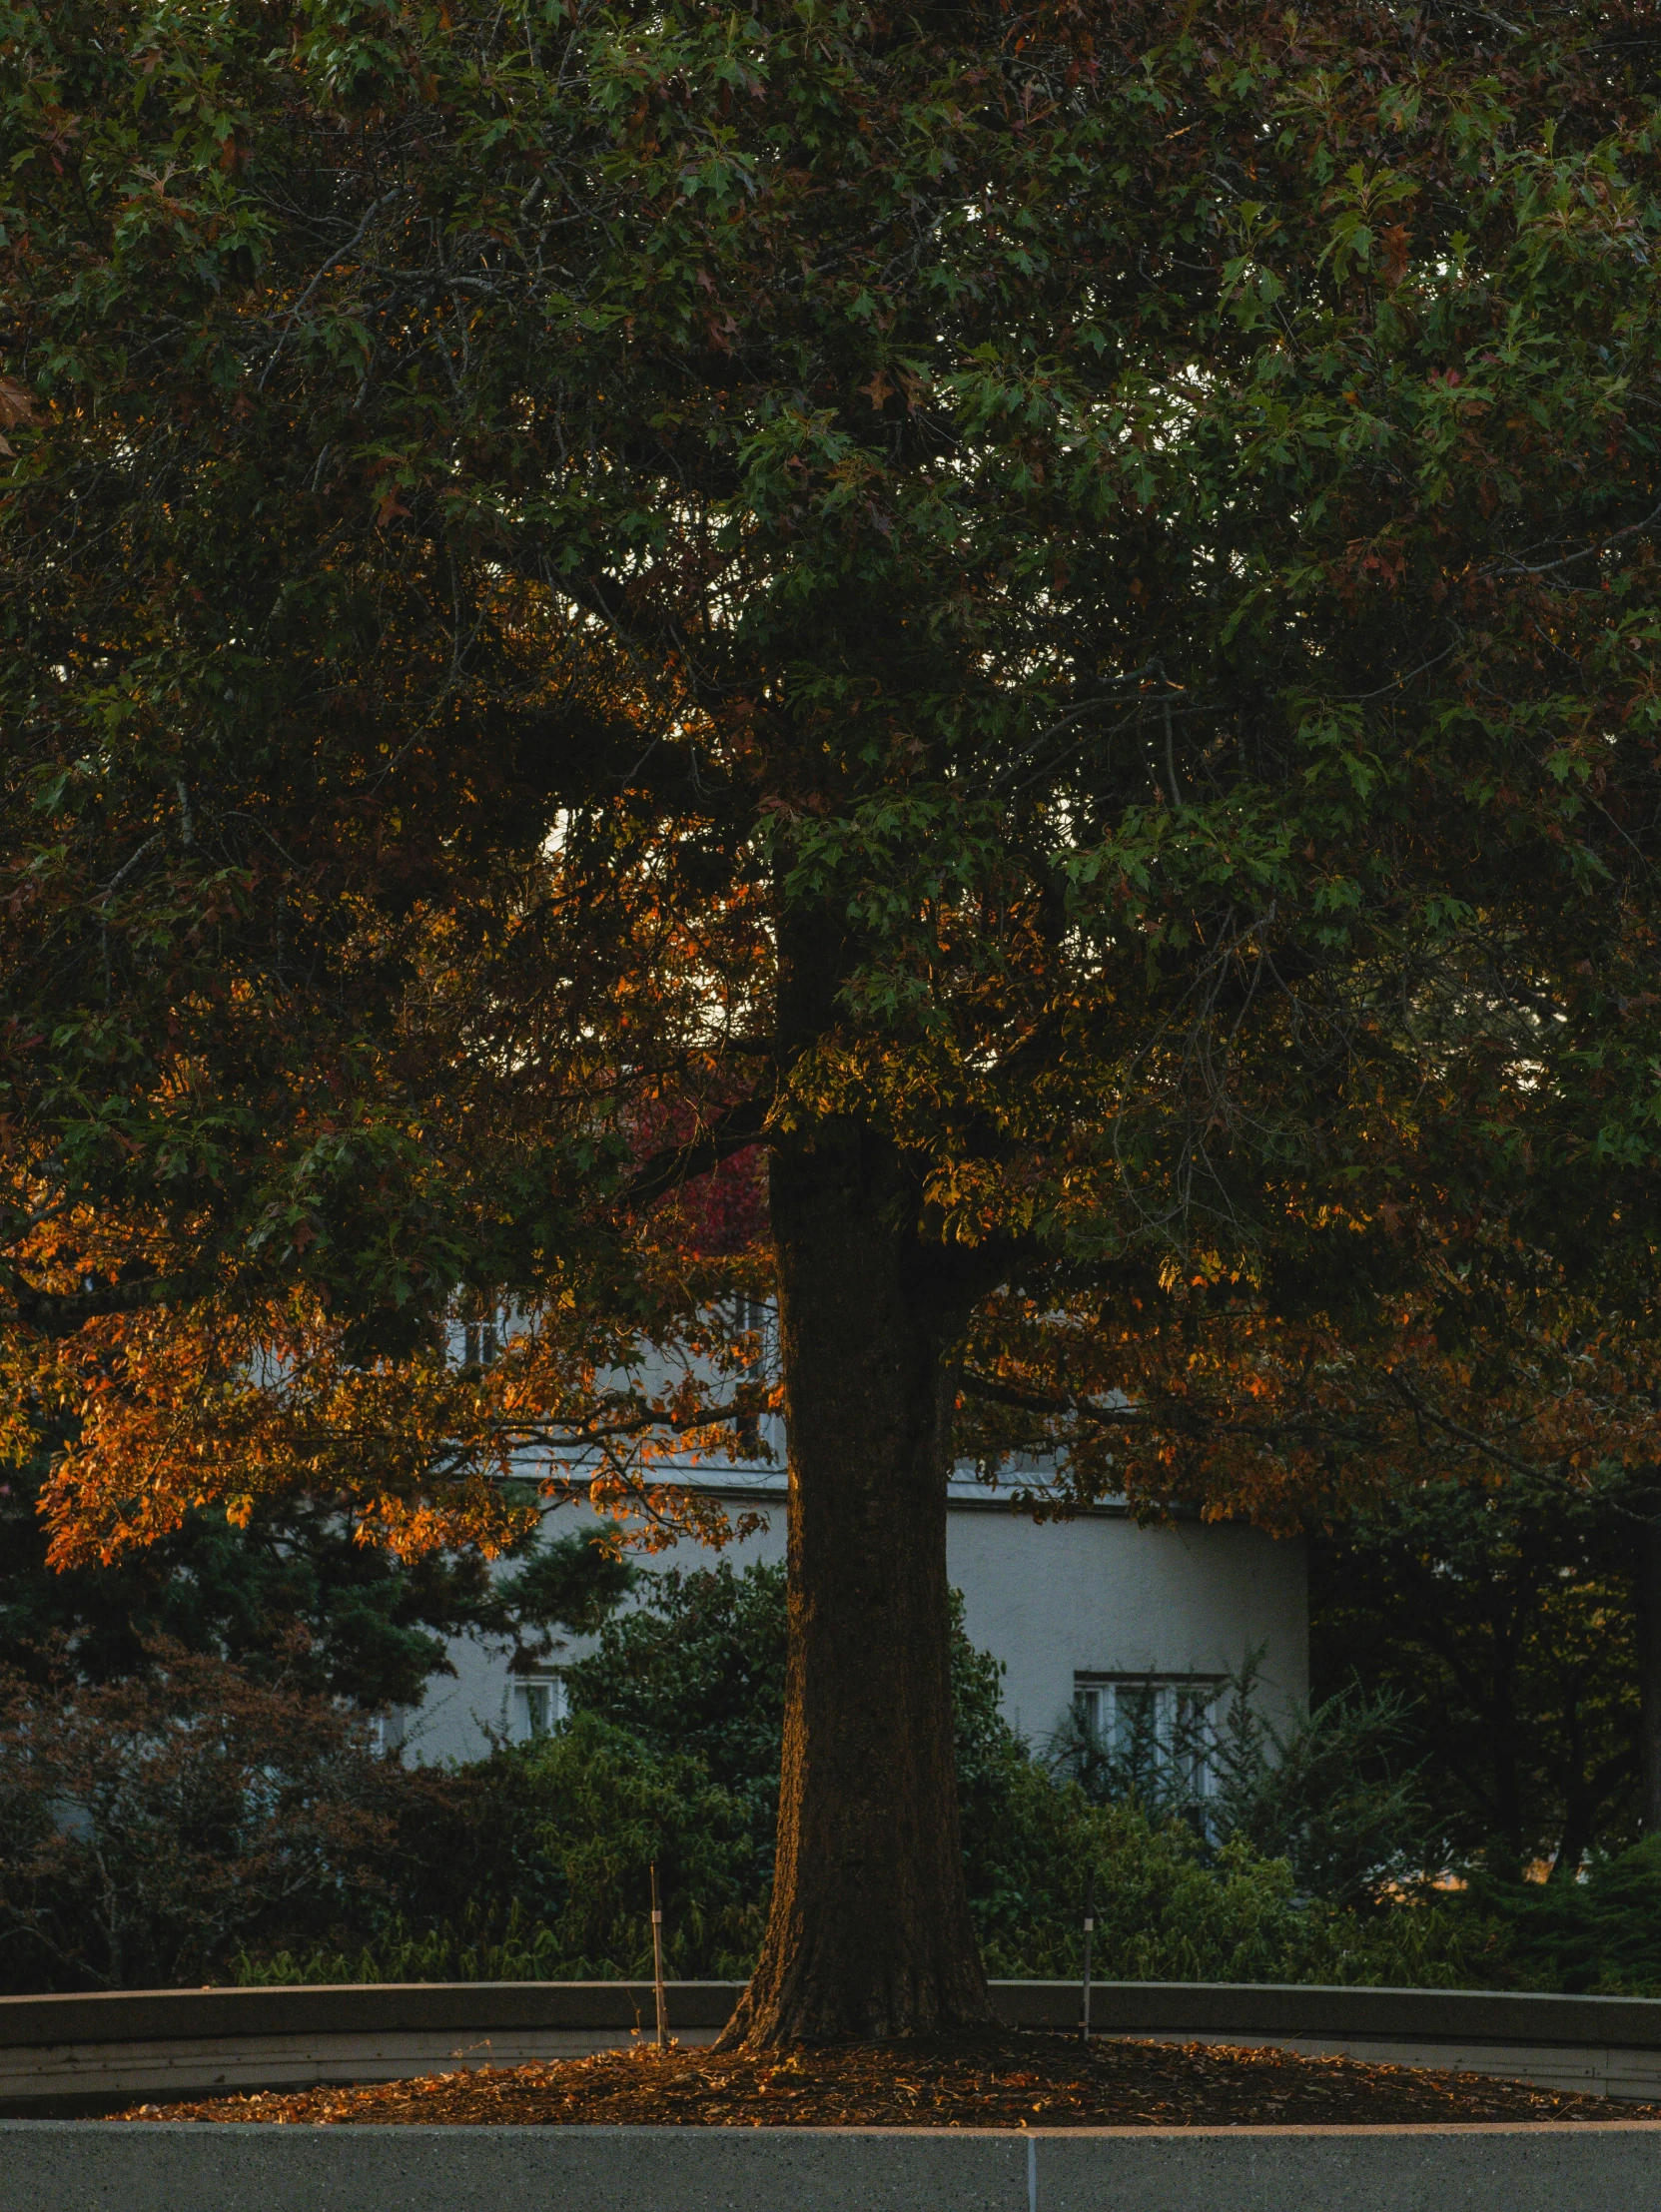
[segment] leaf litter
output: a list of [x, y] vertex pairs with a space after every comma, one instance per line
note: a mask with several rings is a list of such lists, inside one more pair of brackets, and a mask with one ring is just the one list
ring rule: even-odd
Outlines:
[[1463, 2072], [1294, 2053], [1282, 2048], [1099, 2038], [1090, 2043], [1053, 2033], [994, 2033], [756, 2053], [640, 2043], [587, 2056], [498, 2067], [485, 2063], [389, 2083], [259, 2092], [127, 2109], [119, 2119], [283, 2124], [607, 2125], [998, 2128], [1382, 2125], [1661, 2120], [1661, 2108]]

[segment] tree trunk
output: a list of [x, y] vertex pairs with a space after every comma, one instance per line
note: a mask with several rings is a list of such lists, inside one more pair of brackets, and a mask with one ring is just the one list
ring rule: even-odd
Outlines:
[[1661, 1834], [1661, 1521], [1646, 1517], [1637, 1521], [1634, 1540], [1633, 1575], [1636, 1644], [1640, 1702], [1638, 1750], [1642, 1831], [1647, 1835]]
[[949, 1663], [946, 1507], [953, 1388], [944, 1355], [963, 1318], [947, 1288], [947, 1273], [919, 1241], [901, 1162], [881, 1136], [838, 1123], [774, 1154], [769, 1201], [779, 1263], [780, 1337], [789, 1431], [789, 1652], [778, 1845], [772, 1909], [759, 1964], [721, 2044], [728, 2047], [890, 2037], [987, 2022], [991, 2013], [968, 1906], [960, 1840]]

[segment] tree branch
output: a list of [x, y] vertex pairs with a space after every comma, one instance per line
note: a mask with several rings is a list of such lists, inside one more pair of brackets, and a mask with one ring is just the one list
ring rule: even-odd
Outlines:
[[729, 1108], [696, 1137], [678, 1145], [664, 1147], [650, 1156], [617, 1195], [616, 1203], [632, 1211], [648, 1206], [685, 1182], [706, 1173], [724, 1159], [765, 1140], [766, 1105], [753, 1096]]

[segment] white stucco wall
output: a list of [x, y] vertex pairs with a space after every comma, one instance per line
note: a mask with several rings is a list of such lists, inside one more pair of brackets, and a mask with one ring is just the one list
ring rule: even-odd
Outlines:
[[1228, 1675], [1263, 1648], [1262, 1693], [1276, 1705], [1301, 1702], [1307, 1696], [1307, 1601], [1304, 1550], [1301, 1542], [1276, 1541], [1248, 1527], [1192, 1522], [1142, 1529], [1125, 1516], [1103, 1513], [1068, 1522], [1037, 1524], [1025, 1516], [960, 1507], [948, 1522], [948, 1569], [953, 1584], [965, 1594], [965, 1626], [973, 1643], [1004, 1661], [1004, 1710], [1013, 1727], [1036, 1742], [1053, 1729], [1072, 1704], [1075, 1674]]
[[[1040, 1524], [961, 1482], [948, 1514], [948, 1573], [964, 1596], [968, 1636], [1005, 1664], [1004, 1709], [1013, 1727], [1035, 1740], [1043, 1739], [1069, 1709], [1076, 1672], [1228, 1675], [1258, 1647], [1265, 1649], [1262, 1692], [1274, 1705], [1300, 1701], [1307, 1695], [1307, 1601], [1303, 1546], [1237, 1525], [1188, 1522], [1145, 1530], [1112, 1509], [1067, 1522]], [[504, 1652], [460, 1639], [449, 1647], [455, 1678], [433, 1678], [423, 1706], [404, 1719], [406, 1756], [427, 1762], [476, 1758], [487, 1749], [487, 1731], [512, 1734], [511, 1685]], [[756, 1486], [769, 1526], [723, 1554], [738, 1570], [753, 1560], [783, 1561], [786, 1511], [777, 1477]], [[712, 1554], [688, 1541], [646, 1562], [647, 1570], [709, 1564]], [[549, 1515], [550, 1534], [563, 1534], [589, 1516], [587, 1507], [572, 1505]], [[582, 1655], [593, 1640], [579, 1638], [549, 1663]]]

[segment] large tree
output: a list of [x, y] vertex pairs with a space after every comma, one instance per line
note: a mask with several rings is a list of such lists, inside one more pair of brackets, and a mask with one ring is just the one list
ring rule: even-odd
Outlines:
[[[1653, 26], [1644, 8], [1229, 8], [626, 4], [395, 10], [371, 0], [142, 8], [61, 0], [6, 12], [4, 650], [10, 1354], [20, 1404], [72, 1426], [52, 1500], [65, 1559], [146, 1539], [190, 1506], [299, 1482], [358, 1498], [364, 1528], [411, 1552], [453, 1533], [511, 1533], [491, 1472], [536, 1445], [614, 1502], [674, 1514], [640, 1453], [735, 1438], [757, 1403], [730, 1297], [776, 1289], [790, 1462], [790, 1663], [777, 1880], [768, 1942], [734, 2032], [758, 2041], [902, 2031], [983, 2018], [951, 1777], [944, 1488], [961, 1408], [981, 1409], [980, 1446], [1067, 1439], [1072, 1492], [1206, 1480], [1212, 1504], [1285, 1515], [1378, 1429], [1437, 1418], [1401, 1373], [1481, 1337], [1473, 1283], [1575, 1270], [1611, 1248], [1643, 1279], [1653, 1230], [1657, 423]], [[455, 1296], [513, 1305], [521, 1332], [491, 1368], [441, 1356]], [[693, 1193], [765, 1150], [767, 1228], [748, 1241]]]

